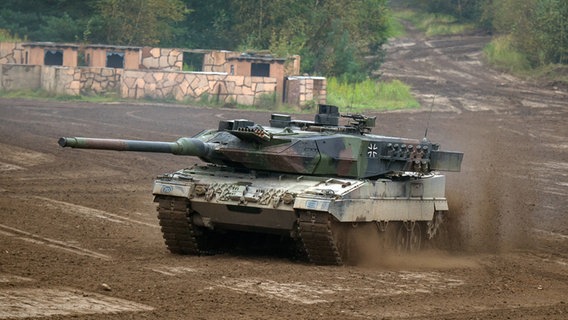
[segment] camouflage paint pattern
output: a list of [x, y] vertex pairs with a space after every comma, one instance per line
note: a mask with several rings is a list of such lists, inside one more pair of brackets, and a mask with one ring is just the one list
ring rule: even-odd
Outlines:
[[354, 126], [327, 125], [315, 122], [298, 122], [290, 121], [286, 127], [262, 127], [248, 120], [222, 121], [218, 130], [207, 130], [192, 138], [181, 138], [174, 142], [146, 141], [88, 138], [61, 138], [58, 143], [64, 147], [126, 151], [158, 152], [199, 157], [206, 162], [263, 171], [324, 176], [333, 176], [351, 178], [370, 178], [374, 179], [396, 172], [415, 172], [425, 174], [433, 170], [442, 171], [459, 171], [463, 154], [458, 152], [439, 151], [439, 145], [426, 140], [420, 140], [380, 136], [367, 133]]

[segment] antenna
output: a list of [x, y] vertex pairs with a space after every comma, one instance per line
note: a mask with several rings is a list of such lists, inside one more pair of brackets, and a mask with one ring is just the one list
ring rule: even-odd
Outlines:
[[356, 86], [356, 82], [353, 83], [353, 87], [352, 91], [350, 105], [349, 103], [348, 109], [351, 110], [353, 109], [353, 105], [355, 97]]
[[359, 81], [355, 81], [353, 84], [353, 87], [351, 99], [351, 103], [350, 104], [352, 108], [353, 106], [353, 105], [355, 98], [357, 87], [357, 82]]
[[431, 102], [430, 110], [427, 122], [427, 125], [425, 131], [424, 139], [427, 140], [427, 137], [430, 121], [433, 109], [434, 101], [435, 103], [436, 94], [435, 94], [432, 99], [432, 104]]

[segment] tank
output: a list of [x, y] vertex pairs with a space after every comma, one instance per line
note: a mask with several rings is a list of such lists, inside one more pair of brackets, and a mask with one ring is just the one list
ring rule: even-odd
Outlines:
[[166, 153], [177, 155], [197, 157], [203, 161], [190, 167], [156, 177], [152, 190], [166, 247], [171, 253], [197, 255], [212, 254], [238, 245], [243, 240], [277, 242], [294, 252], [296, 256], [318, 265], [340, 265], [356, 261], [358, 252], [353, 240], [371, 231], [378, 237], [363, 236], [364, 246], [382, 248], [388, 246], [400, 251], [415, 251], [438, 238], [449, 211], [445, 190], [445, 177], [440, 171], [460, 171], [463, 153], [441, 150], [440, 145], [426, 139], [411, 139], [370, 134], [377, 118], [358, 114], [340, 114], [336, 106], [320, 105], [314, 121], [296, 120], [289, 115], [272, 114], [268, 125], [262, 126], [246, 119], [221, 120], [218, 128], [205, 130], [192, 137], [183, 137], [173, 142], [88, 138], [59, 138], [59, 146], [74, 148]]

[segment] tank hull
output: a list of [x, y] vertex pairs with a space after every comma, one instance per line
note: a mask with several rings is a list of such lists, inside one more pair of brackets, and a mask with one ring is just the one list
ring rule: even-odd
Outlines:
[[[213, 166], [197, 166], [160, 177], [154, 183], [153, 191], [158, 207], [160, 222], [166, 243], [171, 252], [179, 253], [200, 254], [210, 251], [205, 235], [233, 230], [280, 235], [295, 240], [310, 261], [319, 264], [342, 264], [347, 260], [346, 253], [341, 252], [342, 240], [337, 235], [342, 225], [376, 224], [378, 230], [383, 232], [387, 224], [402, 226], [406, 224], [422, 224], [421, 238], [432, 232], [436, 214], [447, 212], [448, 206], [445, 197], [445, 177], [439, 174], [398, 176], [392, 179], [340, 179], [336, 178], [255, 172], [240, 173], [230, 168]], [[169, 225], [176, 214], [180, 218], [176, 234], [172, 234]], [[190, 239], [189, 248], [179, 250], [182, 245], [176, 239], [186, 240], [191, 234], [196, 234]], [[176, 206], [179, 211], [171, 211], [173, 215], [169, 216], [167, 211]]]

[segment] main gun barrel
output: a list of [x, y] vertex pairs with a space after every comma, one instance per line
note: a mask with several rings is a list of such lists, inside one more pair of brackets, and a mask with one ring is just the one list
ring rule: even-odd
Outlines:
[[210, 154], [213, 148], [210, 144], [194, 138], [181, 138], [174, 142], [151, 141], [112, 139], [89, 138], [79, 137], [61, 137], [58, 142], [61, 147], [66, 147], [86, 149], [112, 150], [121, 151], [135, 151], [142, 152], [169, 153], [179, 155], [193, 156], [207, 158]]

